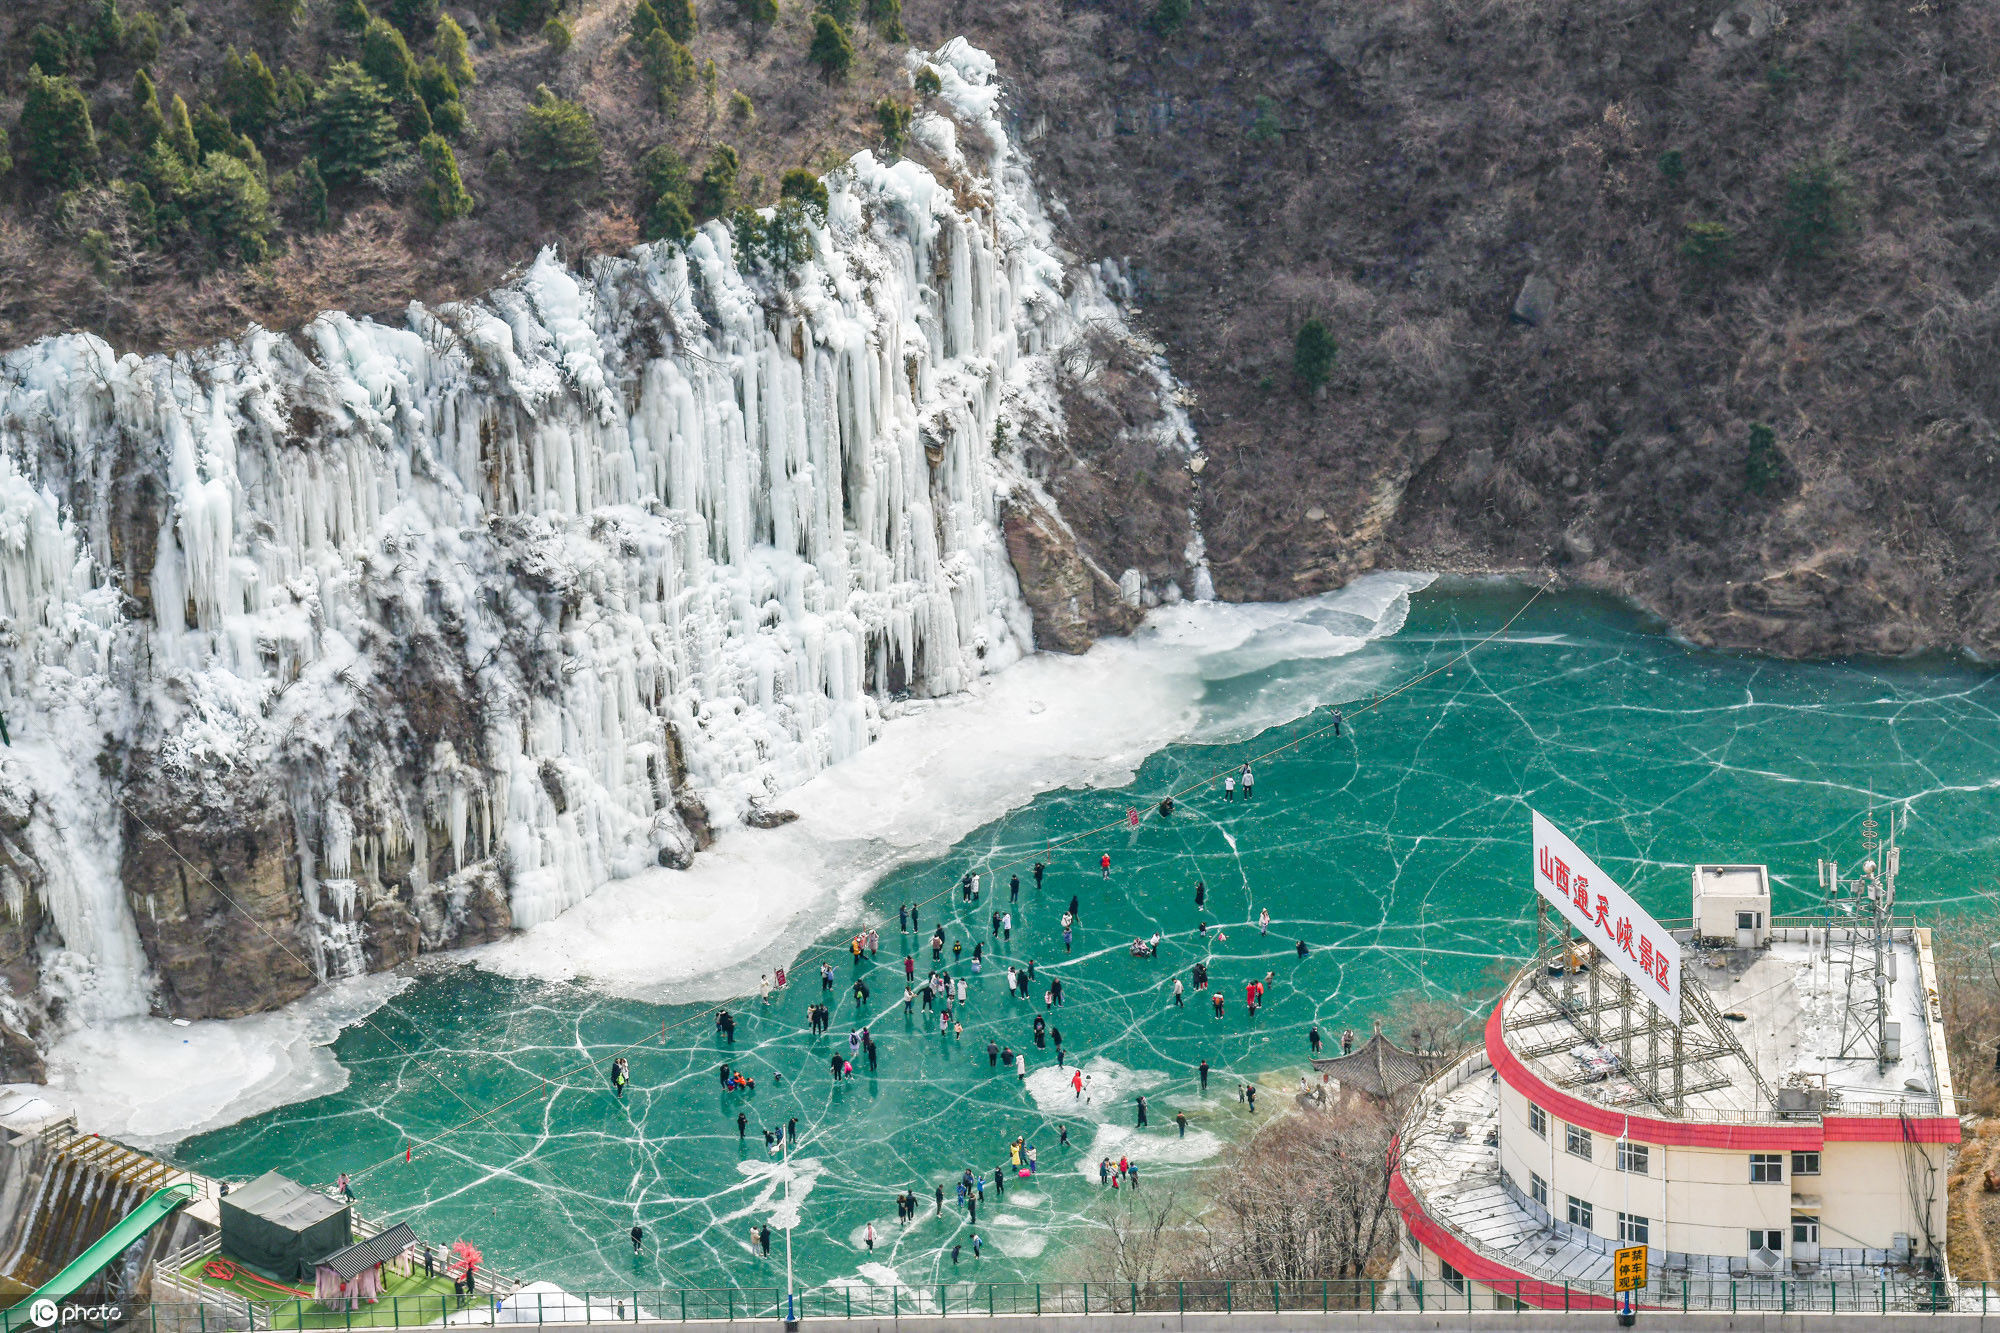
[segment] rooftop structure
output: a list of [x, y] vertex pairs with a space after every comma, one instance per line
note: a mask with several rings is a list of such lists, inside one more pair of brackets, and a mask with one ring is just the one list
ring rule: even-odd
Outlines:
[[[1615, 1250], [1644, 1247], [1650, 1268], [1639, 1305], [1751, 1300], [1758, 1285], [1819, 1285], [1821, 1309], [1838, 1300], [1837, 1284], [1866, 1284], [1870, 1296], [1910, 1308], [1949, 1299], [1944, 1233], [1946, 1153], [1960, 1138], [1928, 932], [1892, 918], [1894, 850], [1865, 866], [1860, 890], [1818, 917], [1772, 918], [1765, 867], [1709, 864], [1693, 869], [1693, 918], [1659, 924], [1635, 907], [1602, 936], [1672, 962], [1625, 967], [1607, 947], [1543, 912], [1537, 956], [1513, 978], [1486, 1022], [1484, 1048], [1433, 1079], [1404, 1124], [1393, 1191], [1407, 1227], [1404, 1274], [1482, 1292], [1499, 1304], [1609, 1306]], [[1591, 888], [1608, 879], [1584, 858]]]

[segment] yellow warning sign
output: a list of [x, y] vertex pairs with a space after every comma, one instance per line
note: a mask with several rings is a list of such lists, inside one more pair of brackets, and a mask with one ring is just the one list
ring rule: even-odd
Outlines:
[[1643, 1246], [1616, 1249], [1614, 1257], [1614, 1291], [1621, 1292], [1642, 1290], [1647, 1284], [1647, 1249]]

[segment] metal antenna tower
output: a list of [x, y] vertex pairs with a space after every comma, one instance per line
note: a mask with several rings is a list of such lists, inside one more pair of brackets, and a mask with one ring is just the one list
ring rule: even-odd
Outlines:
[[[1900, 1059], [1900, 1051], [1890, 1037], [1889, 991], [1895, 975], [1891, 931], [1899, 851], [1895, 843], [1893, 814], [1886, 840], [1880, 837], [1872, 807], [1862, 822], [1863, 859], [1849, 899], [1839, 905], [1845, 917], [1846, 994], [1839, 1051], [1840, 1058], [1874, 1058], [1879, 1076]], [[1823, 862], [1822, 882], [1830, 887], [1829, 912], [1830, 920], [1839, 888], [1838, 870]], [[1831, 929], [1827, 948], [1832, 955]]]

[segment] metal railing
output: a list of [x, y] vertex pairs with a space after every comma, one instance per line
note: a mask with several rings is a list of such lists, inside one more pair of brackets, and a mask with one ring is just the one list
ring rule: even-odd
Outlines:
[[[1220, 1313], [1254, 1318], [1274, 1314], [1363, 1310], [1383, 1314], [1505, 1309], [1603, 1310], [1606, 1292], [1535, 1281], [1486, 1285], [1463, 1280], [1417, 1282], [1357, 1279], [1312, 1281], [1218, 1280], [1172, 1282], [975, 1282], [901, 1286], [836, 1285], [795, 1292], [793, 1317], [818, 1320], [874, 1319], [921, 1315], [990, 1318], [1007, 1316]], [[128, 1326], [142, 1333], [223, 1333], [227, 1330], [412, 1328], [448, 1322], [473, 1325], [765, 1321], [787, 1317], [785, 1294], [779, 1287], [635, 1289], [573, 1293], [520, 1293], [507, 1297], [403, 1296], [350, 1312], [328, 1311], [313, 1301], [232, 1301], [226, 1310], [209, 1303], [157, 1302], [131, 1311]], [[1833, 1281], [1752, 1278], [1674, 1281], [1656, 1275], [1655, 1284], [1635, 1294], [1638, 1307], [1671, 1311], [1761, 1311], [1869, 1315], [1920, 1312], [1941, 1316], [2000, 1314], [2000, 1288], [1915, 1280]]]

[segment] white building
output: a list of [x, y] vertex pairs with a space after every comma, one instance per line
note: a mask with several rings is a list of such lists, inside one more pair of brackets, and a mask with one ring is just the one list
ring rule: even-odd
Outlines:
[[1960, 1138], [1928, 932], [1876, 914], [1882, 880], [1870, 862], [1865, 887], [1831, 916], [1773, 919], [1764, 866], [1700, 866], [1693, 872], [1693, 920], [1650, 927], [1679, 944], [1683, 986], [1677, 1023], [1564, 926], [1547, 933], [1537, 960], [1514, 977], [1486, 1023], [1484, 1046], [1432, 1081], [1404, 1123], [1392, 1191], [1407, 1230], [1399, 1272], [1456, 1304], [1602, 1308], [1612, 1303], [1613, 1250], [1645, 1245], [1650, 1283], [1636, 1298], [1642, 1306], [1923, 1307], [1950, 1293], [1945, 1238], [1947, 1157]]

